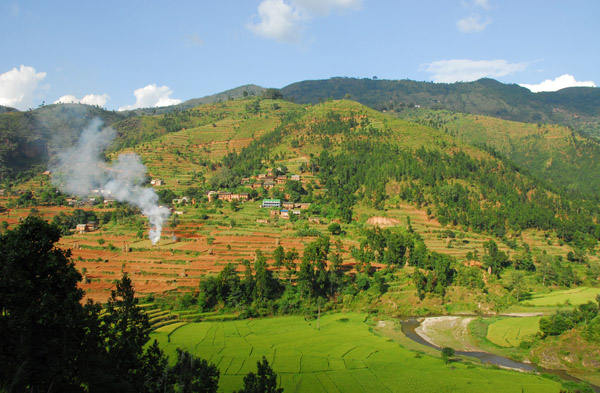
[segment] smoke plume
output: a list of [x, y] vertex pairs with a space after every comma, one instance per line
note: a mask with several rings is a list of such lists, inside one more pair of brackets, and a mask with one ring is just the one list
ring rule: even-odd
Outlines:
[[106, 163], [101, 154], [112, 142], [116, 136], [115, 130], [110, 127], [103, 127], [102, 120], [95, 118], [83, 131], [77, 143], [72, 147], [59, 153], [57, 157], [57, 164], [52, 167], [53, 177], [53, 182], [61, 191], [71, 195], [87, 196], [94, 190], [99, 190], [103, 195], [138, 207], [149, 220], [150, 226], [149, 237], [154, 245], [160, 240], [162, 226], [170, 214], [169, 208], [158, 206], [158, 197], [152, 188], [142, 186], [146, 178], [147, 169], [138, 155], [131, 153], [119, 155], [118, 159], [110, 164]]

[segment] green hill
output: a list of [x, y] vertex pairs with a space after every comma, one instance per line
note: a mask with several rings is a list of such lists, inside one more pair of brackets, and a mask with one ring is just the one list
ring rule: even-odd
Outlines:
[[398, 116], [442, 131], [467, 143], [489, 149], [507, 158], [539, 179], [551, 184], [564, 187], [573, 192], [579, 191], [594, 197], [600, 186], [600, 144], [594, 139], [587, 138], [567, 127], [551, 124], [537, 124], [509, 121], [486, 116], [464, 114], [447, 111], [438, 111], [421, 108], [407, 108], [398, 112]]
[[433, 109], [442, 109], [471, 114], [481, 114], [519, 122], [561, 124], [596, 137], [600, 136], [600, 89], [583, 87], [563, 89], [557, 92], [533, 93], [527, 89], [516, 85], [507, 85], [491, 79], [482, 79], [474, 82], [449, 84], [411, 81], [407, 80], [382, 80], [343, 78], [333, 78], [326, 80], [312, 80], [295, 83], [280, 89], [284, 97], [298, 103], [317, 103], [327, 99], [341, 99], [347, 97], [378, 110], [395, 111], [408, 107], [418, 106]]
[[0, 136], [4, 143], [0, 144], [0, 179], [12, 177], [38, 166], [38, 169], [45, 168], [51, 156], [57, 151], [74, 143], [78, 138], [82, 130], [89, 124], [90, 120], [97, 117], [103, 120], [104, 124], [109, 125], [125, 118], [128, 114], [104, 110], [99, 107], [79, 104], [53, 104], [25, 112], [15, 111], [9, 111], [0, 114]]
[[[167, 133], [133, 148], [146, 162], [152, 175], [171, 179], [171, 187], [182, 192], [200, 175], [215, 187], [233, 190], [240, 187], [240, 179], [283, 165], [297, 165], [301, 163], [315, 175], [326, 192], [315, 192], [314, 196], [331, 215], [349, 223], [356, 205], [365, 205], [380, 211], [390, 204], [410, 202], [424, 209], [442, 223], [503, 237], [508, 234], [532, 228], [553, 231], [564, 241], [581, 243], [596, 236], [595, 218], [598, 214], [598, 206], [574, 195], [558, 183], [552, 188], [513, 164], [429, 126], [388, 116], [352, 101], [334, 101], [307, 107], [276, 100], [245, 99], [223, 102], [216, 107], [206, 106], [190, 110], [187, 126], [180, 130]], [[508, 122], [486, 119], [488, 128], [511, 126]], [[200, 119], [205, 110], [214, 121], [192, 123], [192, 119]], [[160, 122], [171, 114], [143, 120], [149, 122]]]
[[253, 96], [260, 97], [266, 89], [256, 85], [250, 84], [241, 86], [218, 93], [200, 98], [191, 99], [179, 104], [170, 106], [154, 108], [143, 108], [130, 111], [136, 114], [148, 114], [152, 115], [157, 114], [162, 114], [189, 109], [202, 105], [216, 103], [229, 100], [241, 98], [249, 96]]
[[[573, 197], [560, 188], [551, 192], [541, 183], [510, 164], [497, 159], [483, 151], [427, 127], [389, 117], [351, 101], [335, 101], [298, 111], [293, 121], [270, 134], [266, 134], [239, 153], [231, 153], [224, 161], [225, 165], [240, 173], [256, 170], [279, 152], [292, 150], [295, 154], [314, 157], [309, 163], [327, 190], [327, 199], [342, 219], [347, 213], [347, 208], [359, 201], [380, 210], [388, 200], [398, 199], [426, 207], [443, 223], [448, 223], [479, 231], [490, 232], [502, 237], [505, 229], [519, 230], [528, 228], [551, 229], [563, 234], [574, 231], [575, 222], [585, 217], [575, 218], [575, 211], [582, 201]], [[566, 210], [556, 209], [557, 200], [564, 200]], [[595, 215], [596, 207], [590, 204], [588, 212]]]
[[[12, 135], [20, 143], [5, 152], [4, 157], [20, 156], [9, 169], [18, 169], [20, 163], [41, 164], [51, 156], [53, 143], [60, 137], [59, 146], [69, 146], [90, 117], [100, 115], [119, 132], [109, 154], [127, 150], [140, 154], [152, 175], [170, 180], [170, 189], [182, 193], [200, 178], [219, 188], [237, 188], [241, 179], [281, 164], [309, 168], [328, 192], [314, 194], [334, 217], [349, 222], [356, 206], [361, 204], [381, 211], [386, 204], [399, 202], [415, 204], [442, 223], [503, 237], [507, 234], [533, 228], [553, 232], [565, 242], [576, 241], [581, 248], [588, 239], [596, 238], [598, 206], [569, 192], [569, 188], [592, 192], [599, 179], [595, 177], [599, 151], [596, 143], [570, 133], [566, 128], [518, 124], [490, 118], [426, 112], [407, 121], [381, 113], [353, 101], [334, 101], [307, 107], [280, 100], [249, 97], [158, 115], [128, 117], [124, 114], [103, 111], [99, 108], [75, 105], [45, 107], [35, 111], [4, 114], [0, 120], [14, 120], [13, 130], [26, 130]], [[534, 176], [482, 149], [474, 146], [484, 144], [493, 148], [529, 170]]]
[[16, 112], [17, 110], [13, 108], [9, 107], [3, 106], [0, 105], [0, 114], [8, 112]]
[[243, 97], [260, 97], [266, 89], [255, 85], [246, 85], [202, 98], [189, 100], [178, 105], [156, 108], [145, 108], [122, 112], [108, 111], [98, 107], [80, 104], [54, 104], [23, 112], [7, 107], [0, 106], [0, 136], [5, 142], [0, 147], [0, 179], [16, 176], [33, 168], [39, 169], [45, 166], [57, 150], [73, 144], [92, 118], [100, 118], [106, 126], [111, 125], [117, 129], [118, 137], [113, 150], [133, 146], [137, 143], [150, 140], [163, 134], [213, 122], [224, 115], [205, 112], [200, 118], [190, 119], [190, 113], [199, 114], [188, 110], [206, 104], [213, 104]]

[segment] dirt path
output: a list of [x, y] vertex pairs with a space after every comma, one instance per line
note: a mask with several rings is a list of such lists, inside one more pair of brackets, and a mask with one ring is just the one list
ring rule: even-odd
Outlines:
[[518, 317], [531, 317], [542, 316], [546, 315], [545, 313], [541, 312], [533, 312], [529, 313], [505, 313], [499, 314], [499, 316]]

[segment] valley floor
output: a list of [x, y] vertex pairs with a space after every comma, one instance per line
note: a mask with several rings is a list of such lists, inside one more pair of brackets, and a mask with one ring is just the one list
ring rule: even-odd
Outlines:
[[172, 358], [177, 347], [183, 347], [216, 364], [221, 372], [221, 391], [228, 392], [241, 387], [244, 374], [256, 370], [256, 362], [265, 355], [287, 392], [479, 392], [484, 389], [489, 392], [559, 392], [560, 383], [539, 376], [479, 366], [466, 361], [456, 362], [447, 365], [438, 357], [408, 349], [392, 338], [374, 334], [373, 329], [382, 328], [381, 324], [373, 326], [364, 314], [348, 313], [326, 314], [318, 320], [307, 320], [300, 316], [291, 316], [239, 321], [192, 323], [159, 328], [152, 335]]

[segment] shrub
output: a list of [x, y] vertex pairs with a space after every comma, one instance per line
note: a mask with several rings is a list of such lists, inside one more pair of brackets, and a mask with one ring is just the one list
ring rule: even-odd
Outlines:
[[453, 348], [449, 347], [444, 347], [441, 352], [441, 357], [443, 361], [447, 364], [449, 364], [451, 360], [451, 358], [455, 355], [455, 351]]

